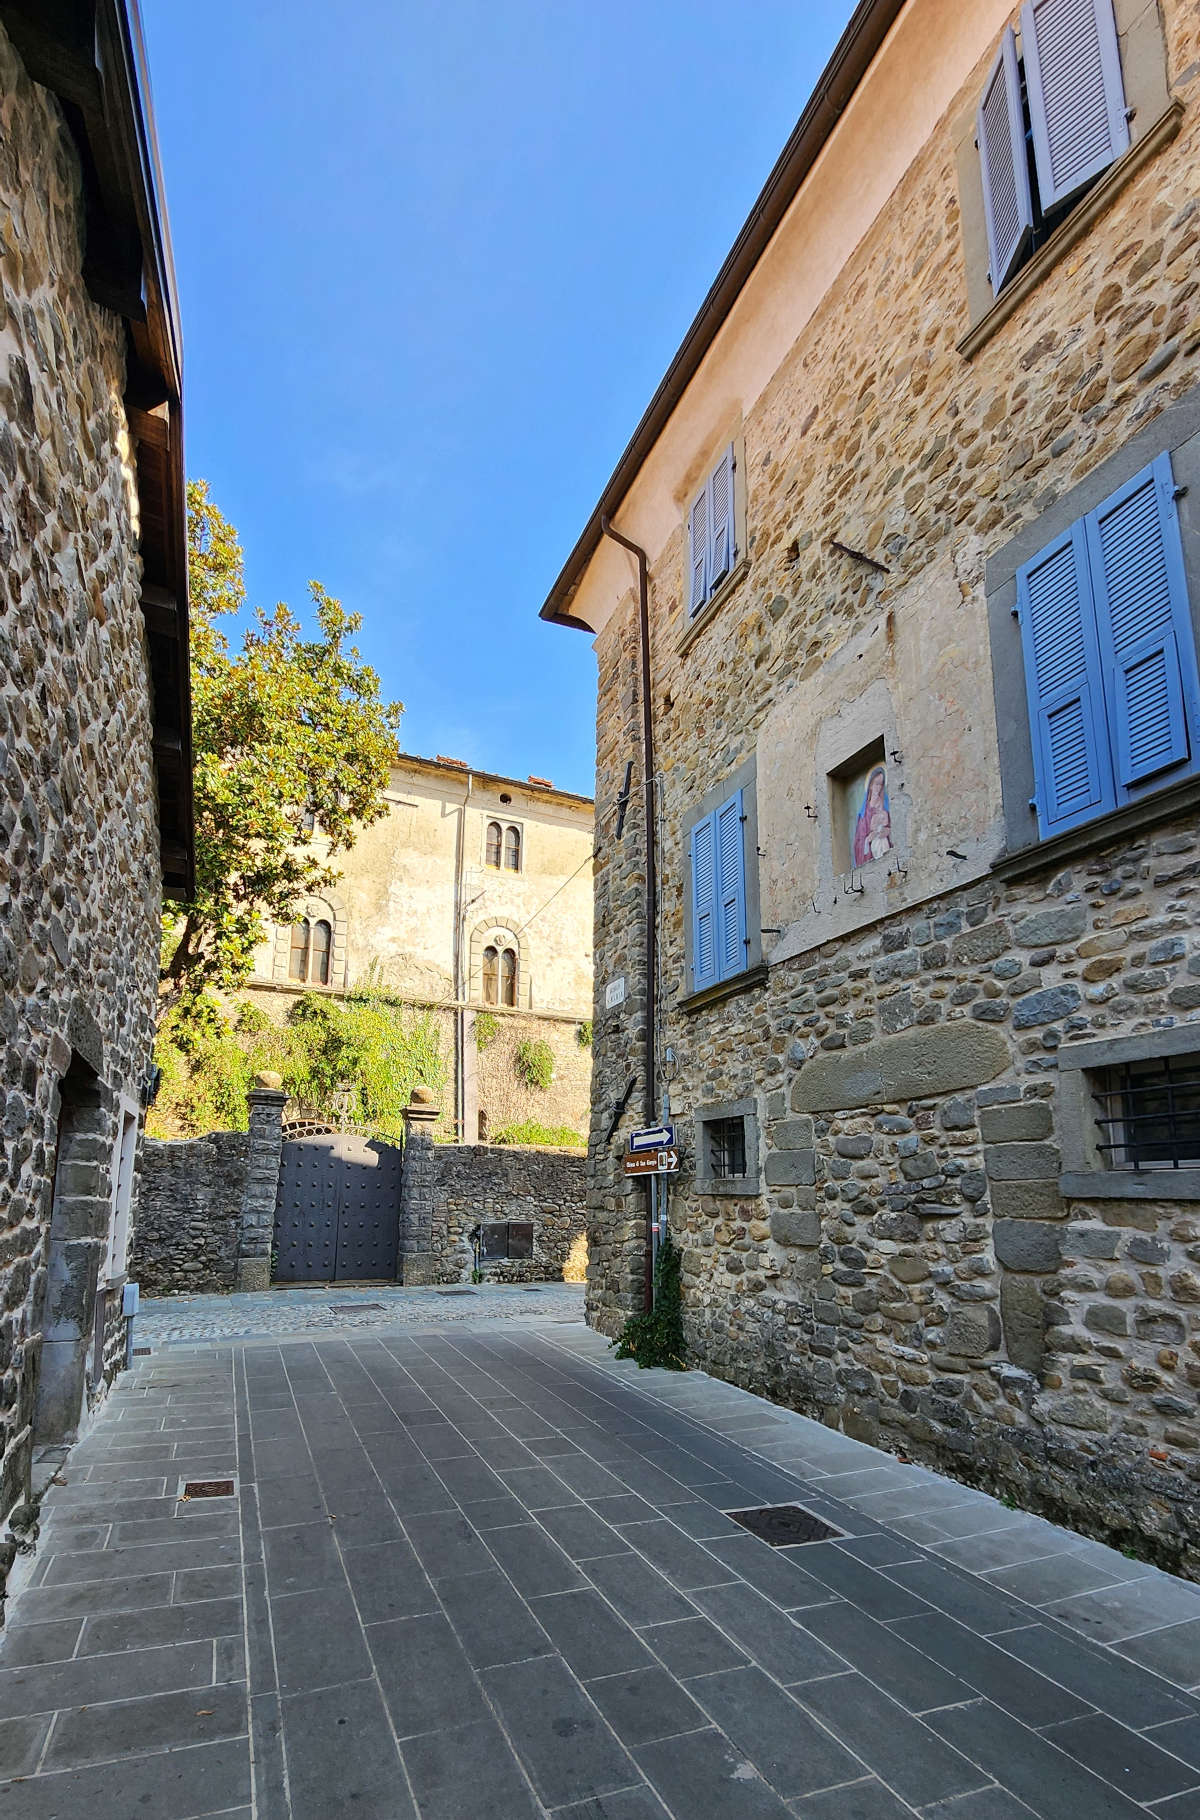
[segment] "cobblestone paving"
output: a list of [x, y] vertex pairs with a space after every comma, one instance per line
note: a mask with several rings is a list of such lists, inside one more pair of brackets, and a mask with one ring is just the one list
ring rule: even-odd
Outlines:
[[[581, 1325], [525, 1325], [198, 1346], [153, 1355], [123, 1382], [50, 1491], [41, 1546], [0, 1645], [0, 1812], [28, 1820], [339, 1820], [913, 1820], [1195, 1820], [1200, 1813], [1200, 1591], [699, 1374], [637, 1373]], [[726, 1511], [794, 1500], [838, 1527], [836, 1539], [774, 1550], [731, 1522]], [[235, 1477], [234, 1496], [180, 1501], [180, 1480]]]
[[137, 1320], [135, 1343], [138, 1347], [186, 1344], [212, 1340], [235, 1340], [323, 1331], [330, 1332], [473, 1324], [492, 1319], [540, 1322], [583, 1319], [583, 1285], [548, 1282], [529, 1286], [492, 1284], [449, 1288], [397, 1288], [387, 1284], [345, 1289], [335, 1283], [311, 1289], [289, 1288], [254, 1294], [175, 1296], [143, 1299]]

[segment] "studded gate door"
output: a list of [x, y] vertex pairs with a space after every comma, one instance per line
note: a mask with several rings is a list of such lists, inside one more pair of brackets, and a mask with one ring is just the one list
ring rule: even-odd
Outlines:
[[400, 1148], [349, 1134], [302, 1136], [283, 1144], [275, 1223], [273, 1280], [281, 1282], [368, 1280], [394, 1280], [397, 1265], [402, 1155]]

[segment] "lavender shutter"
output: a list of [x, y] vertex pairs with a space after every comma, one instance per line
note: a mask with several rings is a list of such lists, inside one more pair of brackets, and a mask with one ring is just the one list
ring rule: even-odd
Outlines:
[[717, 867], [716, 891], [718, 935], [718, 975], [723, 979], [732, 977], [744, 970], [747, 961], [744, 846], [743, 833], [743, 797], [741, 790], [715, 814]]
[[689, 609], [693, 615], [704, 603], [709, 593], [708, 580], [709, 529], [708, 504], [708, 487], [699, 494], [692, 507], [689, 521], [690, 575], [691, 575]]
[[734, 450], [731, 444], [721, 458], [709, 481], [709, 547], [711, 555], [709, 575], [710, 592], [732, 567], [735, 552], [734, 497]]
[[694, 826], [691, 832], [691, 874], [693, 930], [693, 989], [698, 992], [718, 981], [716, 878], [716, 817], [709, 815]]
[[1114, 767], [1118, 785], [1126, 791], [1166, 770], [1185, 763], [1190, 755], [1189, 723], [1196, 728], [1198, 688], [1195, 655], [1170, 457], [1165, 453], [1089, 514], [1086, 524], [1101, 651], [1110, 692], [1110, 719]]
[[1112, 0], [1026, 0], [1021, 16], [1022, 44], [1036, 167], [1042, 208], [1045, 212], [1070, 199], [1128, 148], [1130, 138]]
[[1033, 208], [1025, 144], [1019, 75], [1014, 33], [1007, 28], [978, 110], [977, 128], [990, 263], [989, 274], [994, 294], [998, 294], [1022, 255], [1032, 230]]
[[1018, 571], [1018, 612], [1021, 625], [1040, 831], [1048, 837], [1116, 806], [1107, 735], [1101, 665], [1083, 522], [1079, 521]]

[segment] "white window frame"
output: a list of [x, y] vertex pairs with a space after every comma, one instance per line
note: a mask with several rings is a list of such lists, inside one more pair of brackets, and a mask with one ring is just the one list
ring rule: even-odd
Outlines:
[[120, 1281], [127, 1273], [132, 1203], [140, 1122], [140, 1110], [136, 1102], [121, 1094], [118, 1101], [119, 1127], [112, 1154], [109, 1230], [106, 1263], [106, 1281], [110, 1284]]

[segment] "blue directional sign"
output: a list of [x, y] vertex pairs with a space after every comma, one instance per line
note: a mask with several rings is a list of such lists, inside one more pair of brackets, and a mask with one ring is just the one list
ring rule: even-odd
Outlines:
[[655, 1127], [636, 1130], [630, 1133], [628, 1150], [632, 1153], [675, 1147], [675, 1133], [673, 1124], [663, 1124]]

